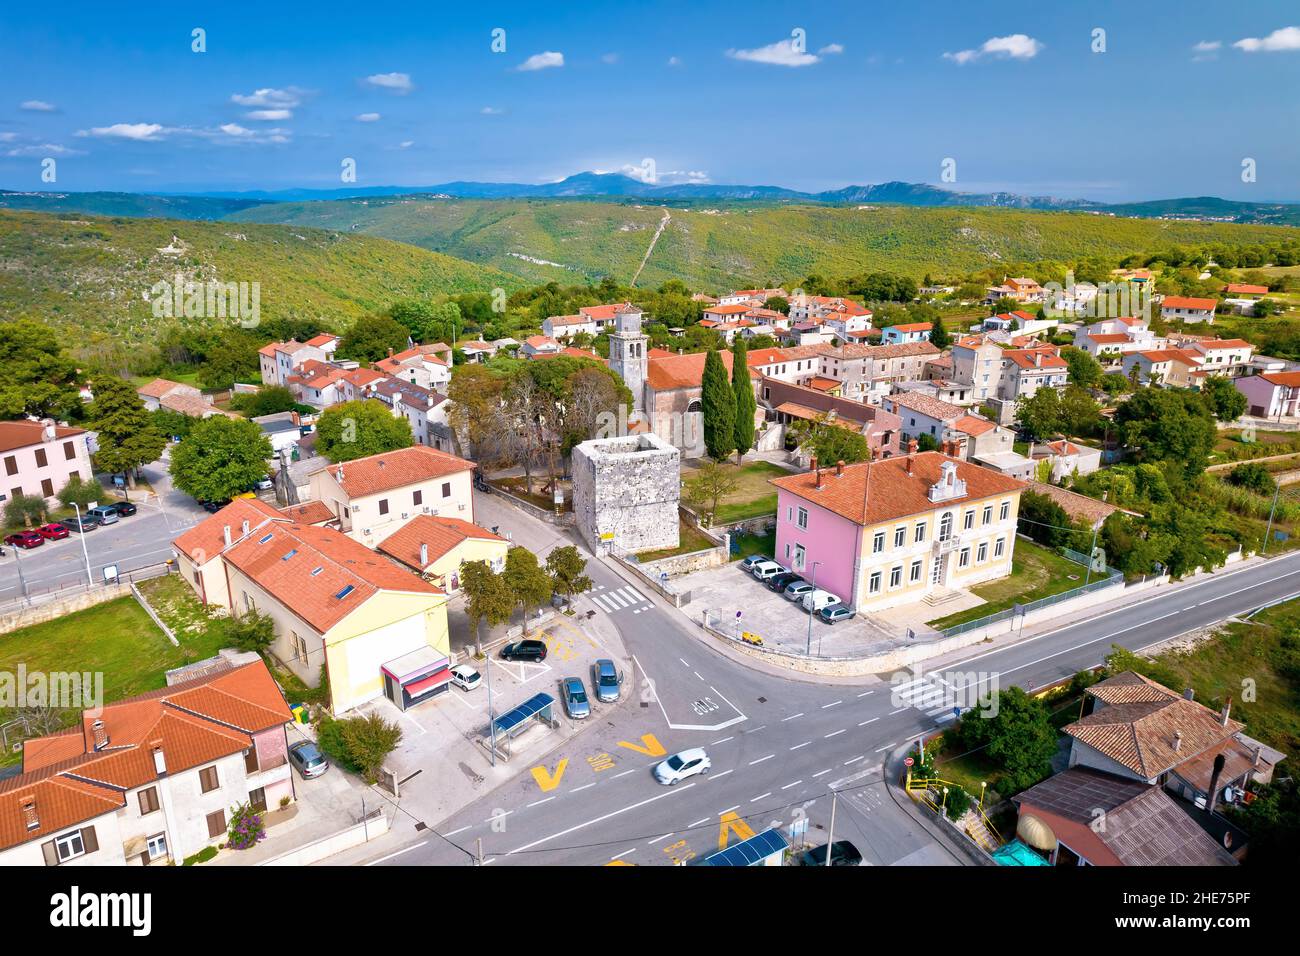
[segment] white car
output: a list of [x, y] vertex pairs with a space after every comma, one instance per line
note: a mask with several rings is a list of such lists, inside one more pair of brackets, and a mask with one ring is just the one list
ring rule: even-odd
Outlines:
[[655, 778], [660, 784], [672, 786], [682, 780], [698, 774], [707, 774], [711, 766], [711, 762], [704, 750], [700, 748], [692, 748], [670, 756], [655, 767], [653, 771]]
[[482, 678], [479, 672], [468, 664], [461, 664], [451, 668], [452, 682], [465, 691], [470, 691], [477, 688], [482, 682]]
[[816, 613], [829, 606], [840, 603], [840, 598], [831, 592], [821, 589], [816, 589], [803, 595], [800, 601], [803, 609], [811, 613]]

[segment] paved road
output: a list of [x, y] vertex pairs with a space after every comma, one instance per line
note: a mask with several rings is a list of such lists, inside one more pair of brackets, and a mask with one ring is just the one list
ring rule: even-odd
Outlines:
[[[626, 693], [631, 697], [618, 707], [598, 705], [590, 730], [511, 783], [429, 830], [411, 832], [410, 844], [371, 863], [465, 865], [480, 841], [487, 864], [665, 864], [701, 856], [718, 847], [723, 829], [731, 837], [807, 816], [814, 842], [824, 842], [830, 814], [830, 788], [840, 791], [834, 833], [854, 841], [871, 864], [932, 864], [956, 862], [891, 805], [880, 776], [881, 759], [892, 747], [939, 727], [953, 701], [988, 687], [994, 674], [1002, 686], [1038, 687], [1100, 663], [1113, 643], [1136, 649], [1300, 593], [1300, 553], [1216, 575], [1178, 589], [1157, 588], [1143, 601], [998, 650], [978, 652], [931, 675], [902, 675], [895, 684], [876, 678], [853, 684], [816, 683], [755, 670], [714, 649], [679, 613], [649, 600], [598, 613], [612, 614], [633, 657]], [[649, 773], [661, 750], [672, 751], [702, 745], [712, 757], [712, 773], [672, 787], [658, 786]], [[592, 562], [597, 597], [627, 587], [628, 582], [605, 565]]]
[[15, 600], [21, 595], [23, 579], [29, 594], [36, 595], [68, 585], [86, 583], [88, 558], [91, 577], [99, 583], [104, 565], [115, 564], [123, 571], [164, 561], [171, 556], [171, 540], [207, 515], [190, 496], [172, 488], [165, 459], [145, 467], [145, 477], [156, 493], [147, 499], [141, 492], [132, 493], [131, 498], [138, 506], [138, 513], [113, 525], [98, 528], [84, 536], [85, 553], [82, 537], [74, 533], [62, 541], [49, 541], [37, 549], [15, 553], [15, 549], [6, 548], [6, 555], [0, 559], [0, 604]]

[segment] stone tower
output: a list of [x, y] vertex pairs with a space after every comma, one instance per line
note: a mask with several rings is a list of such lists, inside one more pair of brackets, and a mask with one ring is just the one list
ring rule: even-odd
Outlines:
[[644, 411], [644, 390], [648, 367], [647, 347], [648, 339], [641, 329], [642, 311], [628, 302], [616, 309], [614, 330], [609, 334], [609, 364], [611, 369], [621, 377], [633, 396], [633, 411]]

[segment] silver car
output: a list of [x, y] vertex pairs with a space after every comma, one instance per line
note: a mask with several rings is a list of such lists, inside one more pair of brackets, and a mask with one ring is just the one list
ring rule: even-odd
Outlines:
[[569, 677], [562, 681], [563, 698], [566, 711], [570, 718], [576, 720], [587, 718], [590, 714], [590, 704], [581, 678]]
[[623, 680], [622, 674], [618, 672], [613, 661], [608, 659], [599, 659], [592, 666], [592, 679], [594, 691], [599, 702], [610, 703], [618, 701]]

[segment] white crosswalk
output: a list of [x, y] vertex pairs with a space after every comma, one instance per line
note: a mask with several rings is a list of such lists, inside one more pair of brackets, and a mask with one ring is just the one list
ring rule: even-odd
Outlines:
[[588, 596], [599, 609], [611, 614], [630, 609], [634, 615], [654, 609], [652, 603], [632, 586], [626, 585], [616, 589], [610, 589], [600, 586], [588, 592]]
[[892, 700], [899, 706], [911, 707], [924, 712], [928, 716], [934, 718], [937, 723], [943, 723], [955, 719], [954, 706], [956, 702], [956, 696], [940, 675], [928, 674], [920, 678], [893, 685], [890, 690]]

